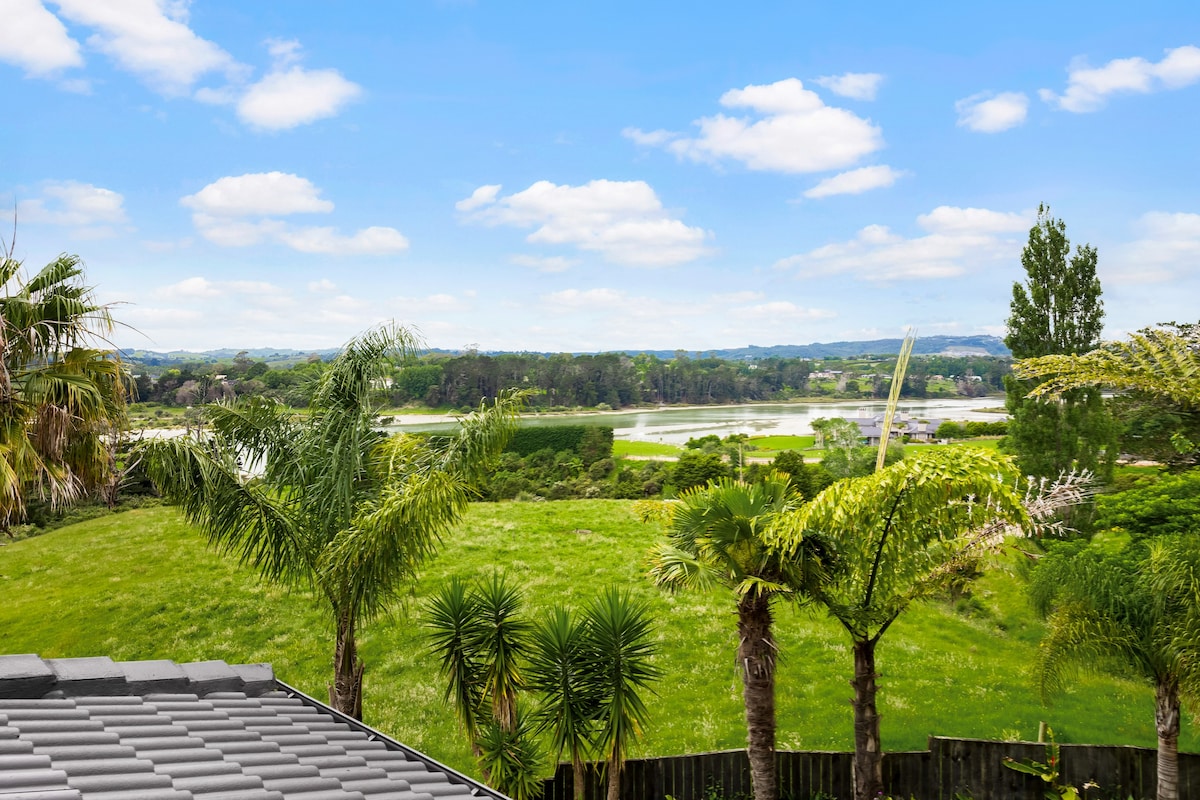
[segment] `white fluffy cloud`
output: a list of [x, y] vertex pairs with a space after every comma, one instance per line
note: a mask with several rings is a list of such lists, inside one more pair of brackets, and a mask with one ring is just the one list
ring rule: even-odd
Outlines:
[[461, 212], [468, 212], [487, 205], [493, 203], [502, 187], [499, 185], [485, 185], [477, 188], [469, 197], [457, 202], [454, 207]]
[[59, 225], [72, 228], [74, 236], [96, 238], [112, 235], [113, 231], [109, 226], [127, 222], [123, 196], [117, 192], [89, 184], [72, 181], [43, 183], [40, 197], [19, 202], [17, 209], [17, 219], [23, 223]]
[[56, 17], [38, 0], [6, 0], [3, 14], [4, 20], [0, 27], [0, 59], [23, 68], [29, 75], [44, 76], [69, 68], [82, 66], [84, 62], [77, 42], [71, 38], [62, 22]]
[[399, 231], [392, 227], [370, 226], [346, 237], [328, 226], [294, 226], [278, 218], [300, 213], [330, 213], [335, 204], [320, 197], [320, 190], [307, 179], [290, 173], [270, 172], [224, 177], [181, 199], [179, 203], [193, 210], [193, 221], [199, 233], [206, 239], [221, 246], [242, 247], [270, 241], [282, 244], [300, 252], [329, 254], [360, 255], [397, 253], [407, 249], [410, 243]]
[[633, 306], [627, 293], [621, 290], [606, 288], [595, 288], [586, 290], [568, 289], [543, 295], [541, 299], [545, 306], [559, 313], [573, 313], [581, 310], [588, 311], [615, 310], [627, 309]]
[[300, 59], [300, 44], [293, 40], [267, 40], [267, 47], [275, 62], [272, 70], [260, 80], [250, 85], [237, 103], [237, 112], [240, 119], [253, 127], [266, 130], [287, 129], [337, 115], [348, 104], [362, 95], [361, 87], [345, 78], [335, 69], [307, 70], [294, 63]]
[[1000, 132], [1023, 124], [1026, 120], [1029, 102], [1025, 93], [1015, 92], [1007, 92], [996, 94], [985, 92], [973, 95], [956, 102], [955, 109], [959, 116], [957, 125], [977, 132], [992, 133]]
[[815, 82], [836, 94], [854, 99], [870, 101], [875, 99], [879, 87], [883, 81], [883, 75], [876, 73], [846, 73], [841, 75], [819, 77]]
[[[678, 346], [683, 330], [688, 338], [749, 344], [753, 342], [794, 341], [810, 332], [814, 323], [837, 318], [836, 312], [828, 309], [805, 306], [788, 299], [765, 300], [762, 292], [744, 291], [682, 298], [677, 291], [664, 296], [631, 293], [623, 289], [595, 287], [566, 289], [541, 295], [537, 299], [537, 308], [542, 316], [553, 318], [553, 323], [531, 329], [533, 333], [556, 331], [571, 338], [574, 349], [587, 350], [656, 346], [648, 343], [659, 342], [664, 347]], [[607, 333], [601, 341], [589, 330], [599, 322]]]
[[[198, 102], [235, 106], [239, 120], [256, 129], [270, 131], [287, 129], [337, 115], [346, 105], [362, 95], [362, 88], [334, 69], [306, 69], [299, 65], [302, 49], [297, 41], [268, 39], [265, 43], [273, 65], [258, 81], [248, 82], [253, 69], [237, 60], [214, 42], [204, 39], [188, 26], [187, 0], [55, 0], [61, 17], [93, 31], [86, 44], [110, 57], [122, 69], [134, 75], [157, 92], [171, 96], [191, 94]], [[42, 0], [6, 0], [4, 24], [0, 25], [0, 59], [23, 67], [29, 74], [48, 78], [64, 69], [84, 65], [79, 45], [69, 34], [59, 17], [49, 11]], [[59, 87], [69, 91], [90, 91], [90, 83], [84, 78], [61, 79]], [[214, 73], [222, 78], [218, 85], [197, 87], [198, 83]]]
[[904, 176], [905, 172], [896, 170], [886, 165], [878, 165], [844, 172], [823, 180], [805, 192], [804, 196], [813, 199], [836, 195], [847, 194], [855, 195], [874, 189], [892, 186], [898, 178]]
[[1164, 57], [1159, 62], [1152, 62], [1140, 57], [1114, 59], [1100, 67], [1091, 67], [1081, 59], [1074, 60], [1069, 69], [1066, 90], [1060, 95], [1048, 89], [1042, 89], [1039, 94], [1043, 100], [1060, 109], [1078, 113], [1095, 111], [1103, 107], [1109, 95], [1121, 93], [1142, 93], [1181, 88], [1200, 81], [1200, 47], [1188, 45], [1165, 51]]
[[782, 260], [775, 266], [785, 269], [795, 269], [803, 276], [847, 274], [865, 281], [882, 281], [947, 278], [962, 275], [998, 259], [1015, 257], [1025, 240], [1017, 235], [1027, 231], [1032, 221], [1032, 215], [993, 211], [986, 209], [941, 206], [917, 218], [917, 225], [927, 233], [913, 238], [906, 238], [881, 225], [866, 226], [851, 240], [827, 245]]
[[185, 94], [203, 76], [212, 72], [237, 73], [238, 66], [232, 57], [216, 44], [200, 37], [188, 27], [187, 4], [165, 0], [56, 0], [61, 14], [73, 22], [91, 28], [96, 32], [87, 39], [89, 45], [111, 57], [121, 68], [138, 76], [157, 90], [169, 94]]
[[373, 226], [358, 231], [351, 236], [340, 235], [332, 227], [302, 227], [282, 231], [277, 235], [281, 241], [297, 251], [311, 253], [364, 255], [373, 254], [395, 253], [408, 249], [410, 243], [398, 230], [389, 227]]
[[540, 272], [551, 273], [563, 272], [578, 264], [578, 261], [560, 256], [543, 257], [521, 254], [511, 256], [510, 262], [516, 265], [530, 268]]
[[747, 109], [760, 117], [716, 115], [696, 120], [701, 133], [693, 138], [661, 131], [647, 133], [635, 128], [626, 128], [625, 136], [638, 143], [662, 146], [682, 158], [705, 162], [738, 161], [751, 170], [791, 173], [806, 173], [845, 168], [883, 147], [883, 139], [879, 127], [847, 110], [826, 105], [817, 94], [805, 88], [799, 79], [791, 78], [767, 85], [752, 85], [726, 92], [720, 99], [722, 106], [733, 109]]
[[1196, 281], [1200, 276], [1196, 266], [1200, 261], [1200, 214], [1152, 211], [1145, 214], [1135, 223], [1139, 238], [1115, 250], [1112, 267], [1101, 261], [1107, 280], [1117, 283], [1130, 284], [1176, 282], [1187, 280]]
[[334, 203], [320, 198], [320, 190], [306, 179], [293, 174], [275, 171], [267, 173], [255, 173], [224, 177], [206, 186], [198, 192], [180, 199], [181, 204], [198, 212], [221, 216], [279, 216], [297, 213], [325, 213], [334, 210]]
[[688, 226], [665, 210], [653, 189], [646, 182], [595, 180], [581, 186], [557, 185], [547, 181], [539, 181], [523, 191], [499, 198], [500, 187], [485, 186], [457, 205], [461, 209], [467, 203], [468, 219], [490, 225], [507, 225], [535, 230], [526, 238], [530, 243], [566, 245], [601, 254], [608, 261], [628, 265], [654, 267], [676, 265], [697, 259], [706, 254], [711, 233], [699, 228]]

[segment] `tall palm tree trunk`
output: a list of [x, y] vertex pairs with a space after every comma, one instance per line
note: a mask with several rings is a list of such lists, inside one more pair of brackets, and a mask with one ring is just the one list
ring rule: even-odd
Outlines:
[[365, 664], [357, 658], [356, 629], [356, 618], [352, 611], [341, 611], [337, 618], [337, 631], [334, 661], [334, 683], [329, 686], [330, 705], [338, 711], [359, 720], [362, 718], [362, 687]]
[[1157, 785], [1156, 796], [1157, 800], [1179, 800], [1178, 775], [1178, 739], [1180, 731], [1180, 708], [1177, 680], [1158, 680], [1156, 687], [1156, 704], [1155, 713], [1158, 745], [1157, 750]]
[[738, 627], [739, 635], [738, 662], [741, 668], [744, 691], [744, 704], [748, 735], [747, 751], [755, 800], [776, 800], [778, 793], [778, 782], [775, 743], [776, 725], [775, 692], [776, 647], [772, 633], [772, 618], [769, 595], [749, 594], [738, 600]]
[[875, 666], [875, 639], [856, 640], [853, 645], [854, 665], [854, 677], [852, 683], [854, 691], [853, 705], [854, 717], [854, 783], [856, 800], [871, 800], [883, 793], [880, 726], [876, 705], [877, 677]]

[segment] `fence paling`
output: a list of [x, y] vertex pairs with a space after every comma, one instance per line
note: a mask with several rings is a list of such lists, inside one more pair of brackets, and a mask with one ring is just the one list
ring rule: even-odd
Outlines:
[[[928, 751], [885, 753], [883, 757], [884, 785], [891, 796], [938, 800], [954, 800], [956, 793], [967, 793], [975, 800], [1041, 800], [1046, 786], [1041, 780], [1003, 767], [1004, 757], [1045, 761], [1044, 744], [930, 737]], [[731, 800], [751, 797], [748, 757], [743, 749], [690, 755], [626, 761], [621, 787], [622, 800], [662, 800], [668, 795], [678, 800], [705, 800], [714, 793]], [[1089, 781], [1099, 784], [1099, 796], [1154, 797], [1156, 751], [1135, 746], [1061, 745], [1062, 783], [1079, 786]], [[843, 752], [778, 751], [780, 798], [802, 800], [819, 795], [846, 800], [852, 797], [852, 754]], [[1179, 788], [1181, 798], [1200, 798], [1200, 754], [1179, 754]], [[573, 775], [569, 764], [562, 764], [545, 785], [545, 800], [573, 800]], [[588, 768], [586, 800], [602, 800], [606, 794], [603, 770]]]

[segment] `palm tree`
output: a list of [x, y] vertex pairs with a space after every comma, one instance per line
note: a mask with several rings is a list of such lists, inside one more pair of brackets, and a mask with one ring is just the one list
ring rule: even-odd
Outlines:
[[476, 757], [481, 756], [478, 742], [480, 714], [483, 704], [483, 682], [480, 678], [484, 656], [477, 648], [482, 638], [478, 597], [460, 578], [454, 576], [436, 592], [427, 605], [428, 619], [425, 626], [429, 629], [431, 650], [441, 658], [440, 670], [447, 683], [445, 700], [451, 704]]
[[108, 307], [96, 302], [91, 289], [83, 283], [83, 270], [79, 256], [62, 255], [31, 278], [24, 279], [19, 261], [0, 251], [0, 409], [0, 531], [23, 518], [31, 492], [55, 505], [70, 502], [104, 485], [113, 467], [111, 455], [102, 438], [104, 433], [124, 426], [127, 376], [114, 353], [94, 346], [114, 328]]
[[806, 600], [823, 578], [826, 552], [817, 538], [809, 538], [797, 552], [799, 557], [785, 558], [765, 545], [763, 535], [777, 515], [794, 510], [802, 500], [786, 473], [772, 472], [759, 481], [748, 483], [727, 478], [683, 493], [679, 503], [673, 504], [667, 541], [652, 551], [650, 575], [657, 585], [671, 589], [720, 586], [732, 592], [737, 605], [737, 661], [742, 680], [750, 766], [755, 800], [775, 800], [779, 792], [775, 748], [775, 678], [778, 649], [773, 633], [773, 602], [779, 598]]
[[1093, 549], [1064, 548], [1043, 558], [1033, 576], [1031, 591], [1039, 611], [1048, 615], [1046, 632], [1039, 646], [1036, 669], [1044, 700], [1061, 691], [1066, 685], [1071, 668], [1133, 670], [1155, 687], [1155, 718], [1157, 737], [1157, 800], [1178, 800], [1178, 745], [1181, 695], [1200, 703], [1200, 535], [1187, 534], [1162, 538], [1152, 543], [1136, 539], [1118, 554], [1105, 554]]
[[457, 435], [444, 440], [402, 435], [390, 437], [375, 429], [373, 398], [380, 379], [419, 344], [403, 326], [383, 326], [351, 340], [321, 378], [307, 416], [295, 415], [280, 404], [259, 398], [209, 407], [211, 436], [151, 441], [142, 446], [148, 473], [165, 496], [179, 504], [184, 516], [203, 530], [212, 545], [259, 570], [268, 579], [308, 587], [329, 610], [335, 631], [334, 680], [329, 688], [330, 704], [341, 712], [361, 717], [363, 664], [357, 654], [357, 628], [386, 610], [463, 514], [478, 479], [511, 436], [524, 393], [507, 392], [463, 419]]
[[1069, 480], [1054, 486], [1047, 494], [1031, 498], [1021, 491], [1012, 460], [1002, 455], [973, 448], [948, 448], [923, 452], [864, 477], [844, 480], [831, 485], [806, 505], [778, 516], [766, 537], [767, 547], [780, 549], [782, 557], [798, 557], [810, 536], [826, 537], [837, 555], [837, 575], [818, 589], [814, 596], [842, 626], [851, 639], [854, 660], [853, 699], [855, 746], [855, 798], [868, 800], [883, 792], [875, 651], [881, 638], [912, 603], [941, 591], [960, 572], [960, 568], [1002, 541], [1008, 525], [1028, 528], [1082, 494], [1079, 482]]

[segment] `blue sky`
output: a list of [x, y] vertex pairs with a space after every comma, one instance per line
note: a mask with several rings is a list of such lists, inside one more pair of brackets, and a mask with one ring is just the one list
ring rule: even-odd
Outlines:
[[911, 324], [923, 335], [1003, 334], [1020, 251], [1040, 202], [1066, 222], [1071, 240], [1097, 246], [1109, 337], [1165, 320], [1196, 320], [1200, 297], [1200, 8], [1190, 3], [817, 4], [450, 2], [234, 2], [230, 0], [0, 0], [0, 90], [6, 110], [0, 129], [0, 207], [17, 210], [15, 254], [32, 270], [64, 251], [82, 255], [99, 294], [129, 326], [114, 337], [121, 346], [167, 349], [332, 347], [383, 319], [417, 327], [432, 347], [587, 352], [631, 348], [703, 349], [896, 336]]

